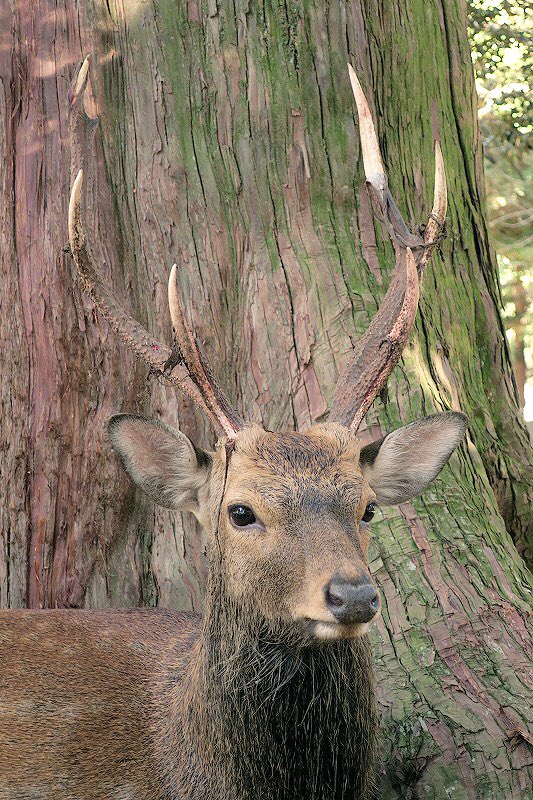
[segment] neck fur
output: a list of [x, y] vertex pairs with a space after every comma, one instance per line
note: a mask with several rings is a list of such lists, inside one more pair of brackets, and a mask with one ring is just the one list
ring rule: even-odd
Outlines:
[[367, 636], [354, 640], [305, 645], [294, 635], [288, 637], [286, 629], [272, 627], [255, 613], [226, 597], [221, 581], [211, 585], [199, 657], [196, 667], [189, 717], [192, 749], [203, 754], [202, 760], [208, 769], [207, 784], [215, 788], [217, 800], [361, 800], [368, 797], [374, 775], [377, 725], [372, 660]]

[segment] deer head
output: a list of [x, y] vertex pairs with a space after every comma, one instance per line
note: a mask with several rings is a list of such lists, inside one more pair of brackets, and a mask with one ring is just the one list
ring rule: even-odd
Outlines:
[[[349, 638], [361, 635], [380, 609], [379, 594], [368, 569], [368, 545], [375, 504], [399, 504], [421, 492], [436, 476], [465, 433], [466, 417], [454, 412], [433, 415], [399, 429], [362, 448], [356, 434], [361, 421], [401, 356], [416, 314], [420, 276], [443, 230], [446, 212], [446, 186], [440, 147], [436, 145], [434, 205], [423, 237], [410, 233], [389, 191], [370, 111], [354, 70], [348, 67], [358, 111], [366, 183], [375, 211], [390, 233], [397, 257], [393, 277], [380, 309], [354, 350], [338, 381], [328, 422], [314, 426], [305, 432], [271, 432], [242, 420], [218, 385], [184, 315], [177, 289], [175, 265], [169, 278], [169, 305], [175, 336], [174, 348], [168, 349], [128, 316], [103, 283], [86, 242], [82, 222], [82, 169], [74, 180], [69, 207], [69, 241], [80, 276], [100, 311], [121, 339], [159, 373], [189, 395], [207, 415], [220, 437], [212, 454], [195, 447], [184, 434], [155, 420], [128, 414], [113, 416], [108, 424], [112, 443], [131, 479], [156, 502], [173, 509], [187, 509], [196, 515], [208, 534], [212, 580], [220, 580], [236, 614], [244, 610], [272, 628], [307, 641]], [[82, 105], [89, 63], [86, 58], [71, 88], [71, 137], [74, 168], [86, 159], [87, 134], [93, 126]]]

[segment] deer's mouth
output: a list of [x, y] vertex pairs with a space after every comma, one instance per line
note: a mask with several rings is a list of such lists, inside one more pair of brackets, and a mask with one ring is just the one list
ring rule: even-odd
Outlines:
[[306, 619], [305, 624], [311, 634], [317, 639], [327, 641], [358, 638], [366, 633], [369, 626], [369, 622], [361, 623], [344, 624], [337, 622], [329, 622], [321, 620]]

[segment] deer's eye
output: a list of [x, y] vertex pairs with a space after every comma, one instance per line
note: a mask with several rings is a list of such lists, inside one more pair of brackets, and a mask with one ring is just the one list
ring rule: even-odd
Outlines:
[[244, 527], [252, 525], [257, 521], [254, 512], [249, 507], [239, 504], [237, 505], [233, 505], [229, 507], [229, 514], [231, 522], [238, 527]]
[[369, 503], [365, 509], [365, 511], [362, 517], [362, 521], [367, 523], [371, 521], [374, 517], [376, 508], [374, 503]]

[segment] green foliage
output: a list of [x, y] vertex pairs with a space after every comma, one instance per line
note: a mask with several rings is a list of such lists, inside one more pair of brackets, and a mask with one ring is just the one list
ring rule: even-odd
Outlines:
[[480, 101], [479, 118], [484, 145], [489, 217], [493, 242], [497, 250], [504, 306], [504, 317], [512, 350], [521, 399], [524, 404], [524, 385], [533, 375], [533, 328], [530, 311], [533, 293], [533, 279], [530, 267], [533, 254], [533, 205], [532, 201], [533, 167], [533, 111], [530, 82], [533, 71], [533, 21], [528, 0], [469, 0], [470, 35], [477, 88]]
[[531, 14], [527, 15], [530, 0], [517, 0], [513, 2], [496, 0], [471, 0], [469, 4], [470, 34], [477, 87], [483, 106], [480, 110], [480, 118], [483, 132], [488, 139], [489, 157], [493, 146], [508, 148], [533, 149], [533, 144], [529, 136], [533, 128], [533, 113], [529, 83], [533, 68], [533, 47]]

